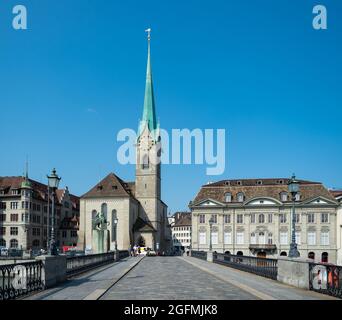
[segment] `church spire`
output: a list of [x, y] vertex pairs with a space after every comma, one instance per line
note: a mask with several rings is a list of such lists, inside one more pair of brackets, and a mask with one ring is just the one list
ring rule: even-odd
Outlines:
[[158, 126], [156, 117], [155, 106], [153, 86], [152, 76], [151, 59], [151, 44], [150, 46], [151, 38], [151, 28], [145, 30], [148, 34], [148, 53], [147, 66], [146, 79], [145, 94], [144, 103], [143, 118], [140, 125], [139, 133], [139, 137], [147, 125], [150, 132], [154, 132], [157, 130]]
[[26, 160], [25, 176], [23, 181], [21, 185], [22, 188], [31, 188], [31, 183], [28, 176], [28, 156]]

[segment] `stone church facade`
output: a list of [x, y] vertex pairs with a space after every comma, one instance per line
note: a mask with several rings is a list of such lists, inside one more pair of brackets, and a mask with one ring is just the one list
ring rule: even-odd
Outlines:
[[168, 251], [171, 245], [171, 240], [168, 236], [167, 206], [161, 199], [161, 165], [159, 160], [161, 152], [161, 141], [159, 133], [159, 125], [156, 120], [156, 116], [151, 66], [150, 37], [148, 37], [148, 56], [143, 118], [140, 124], [136, 146], [136, 178], [134, 182], [126, 182], [113, 173], [111, 173], [80, 198], [80, 217], [79, 248], [93, 250], [93, 232], [94, 226], [93, 222], [97, 214], [101, 211], [107, 217], [109, 231], [108, 244], [109, 250], [126, 250], [136, 245], [147, 247], [160, 252]]

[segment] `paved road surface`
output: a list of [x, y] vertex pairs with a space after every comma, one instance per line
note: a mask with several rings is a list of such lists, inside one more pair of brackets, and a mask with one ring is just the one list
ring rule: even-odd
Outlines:
[[50, 289], [30, 297], [28, 299], [41, 300], [94, 300], [98, 299], [109, 300], [229, 300], [272, 300], [276, 299], [287, 300], [306, 300], [329, 299], [333, 298], [310, 291], [294, 288], [269, 279], [198, 259], [190, 257], [147, 257], [143, 258], [130, 258], [94, 270], [70, 280], [56, 288]]

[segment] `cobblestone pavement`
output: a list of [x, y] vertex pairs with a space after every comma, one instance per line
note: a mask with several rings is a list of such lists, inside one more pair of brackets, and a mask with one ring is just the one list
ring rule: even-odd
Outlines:
[[195, 266], [200, 269], [223, 280], [236, 285], [236, 286], [245, 290], [265, 300], [339, 300], [330, 296], [321, 294], [315, 292], [297, 288], [281, 283], [277, 281], [262, 277], [251, 273], [245, 272], [214, 263], [210, 263], [203, 260], [191, 257], [183, 257], [182, 260], [191, 265]]
[[267, 279], [262, 277], [198, 259], [189, 257], [146, 257], [138, 266], [130, 272], [106, 293], [102, 298], [105, 300], [124, 300], [128, 299], [135, 300], [172, 300], [176, 299], [183, 300], [260, 300], [308, 300], [331, 299], [331, 297], [312, 292], [291, 287], [273, 280]]
[[190, 257], [150, 257], [140, 258], [136, 257], [123, 260], [91, 271], [71, 279], [59, 286], [39, 293], [27, 298], [31, 300], [94, 300], [98, 299], [107, 300], [242, 300], [308, 300], [335, 299], [328, 296], [296, 288], [249, 273]]
[[215, 300], [219, 299], [228, 300], [250, 300], [258, 298], [247, 292], [217, 278], [177, 257], [146, 257], [138, 266], [130, 272], [106, 293], [102, 298], [105, 300], [200, 300]]
[[72, 278], [57, 287], [43, 291], [25, 299], [27, 300], [95, 300], [107, 290], [111, 286], [123, 276], [141, 260], [141, 258], [137, 257], [135, 258], [129, 258], [107, 265], [95, 269]]

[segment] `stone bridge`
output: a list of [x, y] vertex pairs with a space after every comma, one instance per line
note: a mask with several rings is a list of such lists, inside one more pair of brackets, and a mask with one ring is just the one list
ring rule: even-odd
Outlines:
[[330, 300], [335, 298], [315, 292], [298, 288], [267, 278], [251, 273], [231, 268], [221, 264], [213, 263], [193, 257], [125, 257], [124, 259], [98, 267], [94, 269], [75, 276], [69, 277], [68, 280], [54, 287], [26, 297], [27, 300]]

